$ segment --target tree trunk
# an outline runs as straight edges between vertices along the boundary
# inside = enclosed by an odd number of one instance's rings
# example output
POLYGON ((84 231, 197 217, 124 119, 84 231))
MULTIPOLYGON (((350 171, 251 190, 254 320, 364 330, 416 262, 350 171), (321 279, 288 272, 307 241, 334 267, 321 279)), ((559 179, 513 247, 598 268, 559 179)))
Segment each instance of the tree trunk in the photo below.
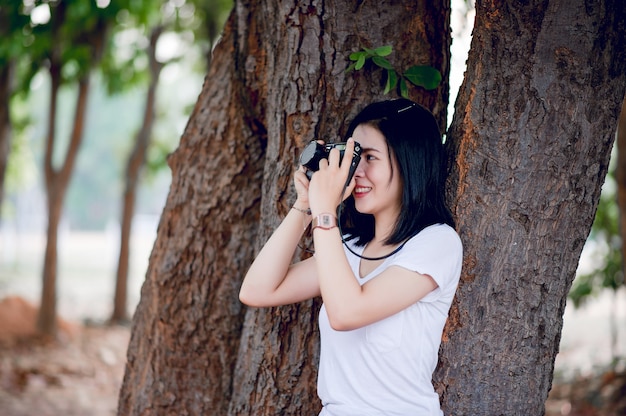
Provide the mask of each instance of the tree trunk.
POLYGON ((456 106, 456 113, 448 136, 451 158, 456 161, 450 181, 451 198, 465 248, 464 269, 440 354, 440 364, 435 378, 446 415, 542 415, 551 384, 555 357, 558 352, 566 297, 575 273, 579 257, 593 220, 608 165, 617 120, 626 84, 626 10, 620 1, 587 2, 578 0, 566 3, 559 1, 525 2, 477 2, 473 37, 465 78, 456 106))
POLYGON ((67 190, 79 148, 82 141, 89 86, 89 77, 82 78, 79 82, 73 127, 65 158, 61 167, 57 170, 53 165, 53 156, 54 152, 57 99, 60 82, 60 67, 52 63, 50 70, 51 78, 51 86, 48 133, 46 143, 45 162, 45 171, 48 219, 47 238, 43 269, 43 281, 40 306, 37 325, 40 333, 47 336, 56 337, 56 309, 57 253, 58 229, 61 218, 64 197, 67 190))
MULTIPOLYGON (((42 292, 37 324, 39 332, 47 336, 56 337, 56 299, 58 227, 62 216, 63 201, 71 178, 79 148, 82 142, 90 84, 90 66, 82 67, 77 82, 77 98, 71 133, 64 156, 59 167, 55 167, 54 158, 56 139, 56 124, 58 92, 63 82, 62 71, 67 58, 64 53, 63 47, 67 46, 67 28, 65 27, 67 15, 67 2, 59 2, 51 8, 51 47, 49 51, 47 65, 51 82, 50 105, 48 112, 48 128, 45 147, 44 166, 48 217, 47 240, 44 259, 42 292)), ((102 55, 107 35, 106 20, 98 19, 95 25, 87 32, 80 33, 77 37, 70 37, 70 45, 74 45, 77 39, 85 42, 89 47, 92 55, 90 65, 94 66, 102 55)))
POLYGON ((449 5, 441 3, 384 5, 379 2, 323 3, 315 1, 295 7, 293 2, 237 2, 216 49, 211 70, 177 151, 169 158, 173 179, 134 321, 125 376, 120 396, 119 414, 312 414, 319 410, 315 384, 318 351, 317 318, 318 301, 290 307, 249 311, 244 323, 244 310, 237 297, 241 280, 257 250, 293 202, 292 179, 298 150, 314 138, 336 139, 344 134, 347 121, 366 103, 383 97, 381 71, 371 69, 346 75, 349 53, 362 48, 392 44, 395 52, 389 59, 402 70, 417 64, 428 64, 440 69, 446 80, 436 91, 411 90, 412 97, 434 110, 439 121, 445 126, 448 90, 449 52, 449 5))
POLYGON ((116 281, 113 312, 110 321, 115 324, 128 321, 127 300, 127 286, 129 266, 131 229, 140 172, 145 162, 146 152, 151 140, 155 109, 157 87, 162 67, 156 58, 156 45, 163 29, 157 26, 151 33, 148 51, 150 74, 150 81, 146 96, 143 121, 140 129, 136 136, 133 149, 127 162, 121 224, 121 238, 116 281))
POLYGON ((8 159, 11 147, 11 143, 12 131, 10 115, 10 107, 12 76, 14 64, 12 61, 7 61, 4 65, 0 66, 0 103, 4 103, 0 108, 0 219, 1 221, 2 206, 5 190, 5 178, 8 159))

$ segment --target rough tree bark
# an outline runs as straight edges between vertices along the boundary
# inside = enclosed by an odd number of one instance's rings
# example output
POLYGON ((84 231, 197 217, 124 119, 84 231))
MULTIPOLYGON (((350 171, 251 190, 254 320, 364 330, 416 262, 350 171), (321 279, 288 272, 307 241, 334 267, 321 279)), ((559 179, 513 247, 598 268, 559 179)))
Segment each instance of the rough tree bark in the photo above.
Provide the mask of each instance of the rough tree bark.
POLYGON ((127 162, 125 180, 125 187, 122 210, 120 244, 120 250, 117 268, 113 309, 110 322, 117 323, 128 321, 127 294, 130 251, 130 243, 132 223, 135 208, 136 196, 141 170, 145 162, 147 149, 150 143, 154 121, 157 88, 163 65, 156 58, 156 44, 164 28, 158 27, 151 31, 149 44, 147 50, 148 54, 150 79, 146 96, 143 121, 135 139, 133 148, 127 162))
MULTIPOLYGON (((320 407, 315 392, 317 357, 317 302, 268 310, 250 310, 243 325, 245 311, 237 299, 240 282, 255 253, 291 205, 293 198, 291 180, 298 150, 313 138, 337 138, 343 134, 348 120, 367 102, 382 98, 381 71, 345 74, 348 54, 361 48, 392 44, 395 52, 390 58, 397 68, 405 69, 418 63, 436 66, 447 80, 449 60, 449 5, 444 2, 404 2, 390 5, 379 2, 331 2, 243 1, 237 2, 214 54, 213 63, 178 149, 169 159, 173 178, 133 325, 125 377, 120 395, 119 414, 314 414, 320 407)), ((432 109, 445 127, 448 87, 446 80, 440 88, 431 92, 412 90, 413 98, 432 109)))
POLYGON ((464 270, 442 348, 436 382, 443 399, 444 412, 453 415, 543 415, 544 403, 551 386, 555 357, 558 351, 566 297, 575 273, 579 257, 592 223, 607 168, 626 83, 626 10, 620 0, 586 2, 579 0, 569 2, 553 1, 476 1, 476 19, 467 70, 448 137, 452 159, 456 161, 450 183, 451 197, 465 249, 464 270))

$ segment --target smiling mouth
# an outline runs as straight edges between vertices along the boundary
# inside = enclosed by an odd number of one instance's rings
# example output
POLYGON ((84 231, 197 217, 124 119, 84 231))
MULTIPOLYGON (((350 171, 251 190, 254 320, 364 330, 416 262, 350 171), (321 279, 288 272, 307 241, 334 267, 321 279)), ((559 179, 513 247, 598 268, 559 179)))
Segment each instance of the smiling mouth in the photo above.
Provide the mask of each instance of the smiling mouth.
POLYGON ((360 195, 362 195, 367 193, 373 188, 369 187, 356 187, 354 190, 354 192, 355 196, 360 195))

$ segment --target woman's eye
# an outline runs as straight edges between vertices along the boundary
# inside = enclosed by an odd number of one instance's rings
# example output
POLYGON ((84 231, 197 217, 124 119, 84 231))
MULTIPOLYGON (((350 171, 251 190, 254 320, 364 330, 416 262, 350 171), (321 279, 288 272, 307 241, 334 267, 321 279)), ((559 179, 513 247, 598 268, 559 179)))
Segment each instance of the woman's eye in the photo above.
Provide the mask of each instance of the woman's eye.
POLYGON ((371 161, 371 160, 375 160, 376 159, 375 157, 371 155, 367 155, 366 158, 366 160, 371 161))

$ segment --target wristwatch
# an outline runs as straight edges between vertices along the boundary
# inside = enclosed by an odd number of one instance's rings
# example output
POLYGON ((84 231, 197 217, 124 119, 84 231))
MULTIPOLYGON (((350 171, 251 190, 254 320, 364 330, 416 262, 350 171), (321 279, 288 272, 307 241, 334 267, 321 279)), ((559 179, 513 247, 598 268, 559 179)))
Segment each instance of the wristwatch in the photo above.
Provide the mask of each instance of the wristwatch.
POLYGON ((313 218, 312 223, 312 229, 320 228, 324 230, 329 230, 333 228, 337 227, 337 221, 336 217, 332 214, 326 213, 322 213, 313 218))

